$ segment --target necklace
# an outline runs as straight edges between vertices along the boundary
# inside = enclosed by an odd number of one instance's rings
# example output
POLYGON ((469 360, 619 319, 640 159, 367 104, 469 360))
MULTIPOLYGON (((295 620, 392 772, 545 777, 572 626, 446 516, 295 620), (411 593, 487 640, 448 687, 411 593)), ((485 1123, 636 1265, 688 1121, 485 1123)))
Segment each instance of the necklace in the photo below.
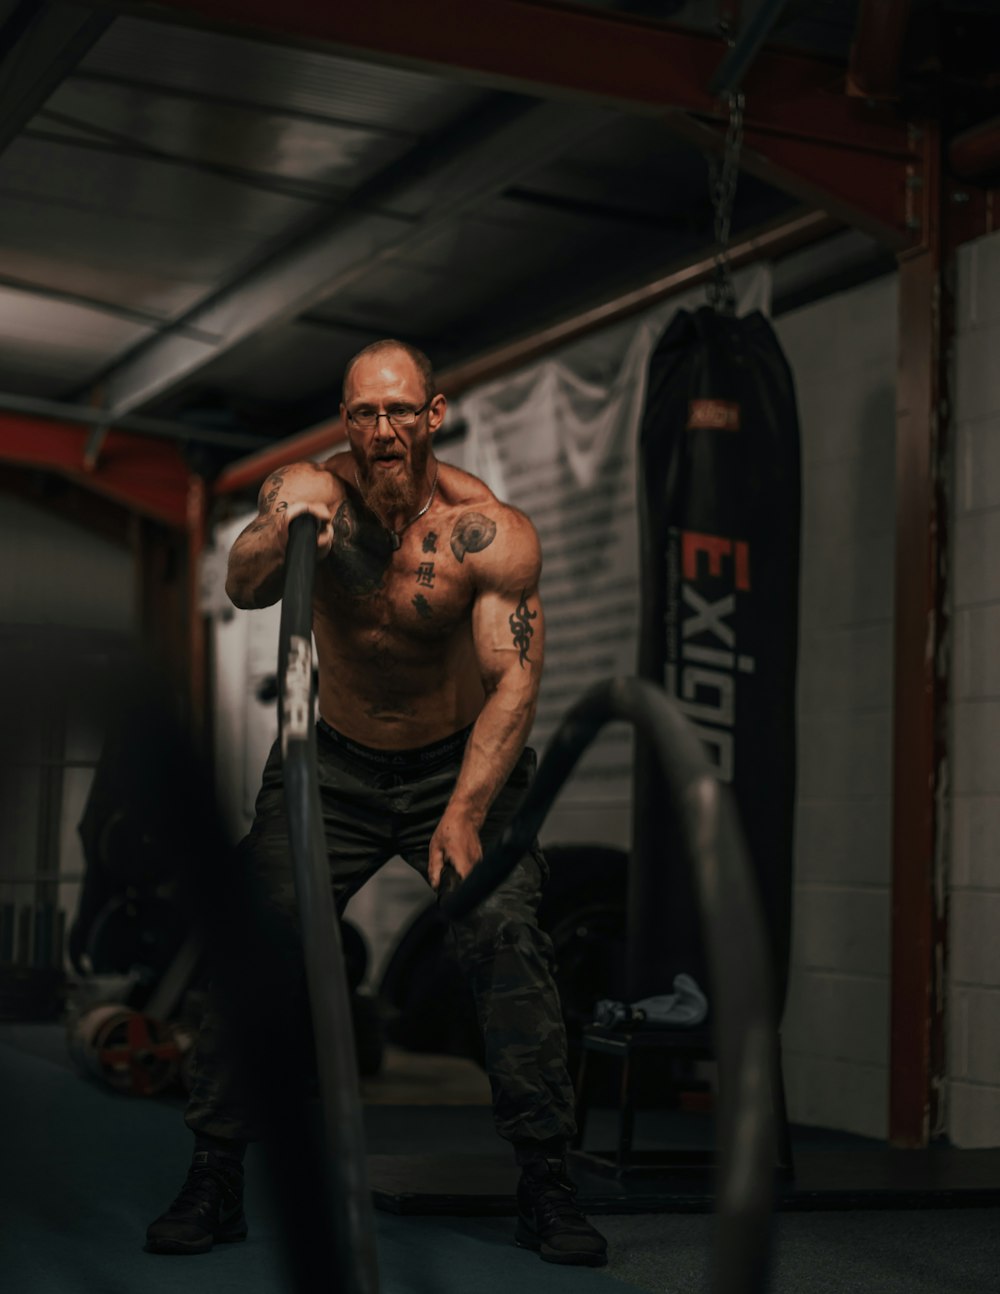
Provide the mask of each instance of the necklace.
MULTIPOLYGON (((440 463, 436 460, 434 477, 428 497, 422 508, 405 522, 397 531, 389 527, 380 516, 383 526, 389 533, 392 550, 397 551, 401 545, 401 536, 405 530, 426 513, 431 505, 436 491, 440 463)), ((364 497, 357 469, 355 473, 356 484, 359 491, 364 497)))

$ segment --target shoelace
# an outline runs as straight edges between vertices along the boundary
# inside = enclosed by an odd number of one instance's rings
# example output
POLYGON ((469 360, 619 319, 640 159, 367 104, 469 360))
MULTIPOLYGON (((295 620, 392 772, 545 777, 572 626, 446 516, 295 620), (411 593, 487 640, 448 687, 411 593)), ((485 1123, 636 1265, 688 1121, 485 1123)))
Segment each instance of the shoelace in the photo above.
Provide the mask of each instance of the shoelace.
POLYGON ((529 1189, 538 1222, 544 1226, 559 1222, 569 1222, 584 1227, 588 1225, 580 1213, 575 1201, 576 1190, 571 1184, 561 1181, 557 1178, 551 1177, 540 1179, 529 1178, 529 1189))
POLYGON ((174 1203, 174 1208, 181 1206, 212 1206, 215 1202, 217 1186, 221 1186, 225 1194, 232 1195, 233 1189, 226 1179, 225 1173, 208 1165, 200 1166, 190 1170, 182 1188, 174 1203))

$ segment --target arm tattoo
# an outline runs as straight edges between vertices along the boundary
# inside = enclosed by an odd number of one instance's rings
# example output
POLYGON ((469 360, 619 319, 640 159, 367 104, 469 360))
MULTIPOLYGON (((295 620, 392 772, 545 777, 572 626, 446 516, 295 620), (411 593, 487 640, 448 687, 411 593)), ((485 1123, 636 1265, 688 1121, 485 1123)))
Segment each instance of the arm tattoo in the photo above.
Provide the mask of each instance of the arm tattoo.
POLYGON ((248 533, 259 533, 269 528, 273 521, 276 514, 286 511, 288 506, 287 501, 282 500, 274 510, 274 514, 270 514, 270 504, 263 510, 259 519, 248 527, 248 533))
POLYGON ((453 554, 459 562, 463 562, 466 553, 476 553, 486 548, 493 542, 497 528, 495 522, 480 513, 470 511, 463 514, 456 522, 451 535, 450 544, 453 554))
POLYGON ((528 656, 530 643, 535 631, 530 622, 537 618, 538 612, 532 612, 528 609, 527 596, 527 591, 523 589, 519 603, 514 613, 509 616, 509 623, 513 639, 513 643, 519 652, 519 663, 522 669, 528 656))
POLYGON ((268 488, 268 492, 263 494, 260 503, 260 515, 268 514, 284 482, 284 473, 278 472, 269 477, 265 483, 268 488))

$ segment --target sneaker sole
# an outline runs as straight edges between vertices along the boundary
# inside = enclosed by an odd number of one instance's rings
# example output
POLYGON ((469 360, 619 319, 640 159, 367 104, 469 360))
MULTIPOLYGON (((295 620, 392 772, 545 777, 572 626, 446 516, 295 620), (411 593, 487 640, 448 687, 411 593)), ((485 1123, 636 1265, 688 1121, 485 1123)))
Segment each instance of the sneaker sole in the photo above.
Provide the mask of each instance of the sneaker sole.
POLYGON ((515 1231, 514 1242, 515 1246, 531 1250, 539 1254, 542 1260, 561 1265, 583 1265, 597 1267, 607 1265, 607 1254, 590 1251, 557 1251, 546 1246, 539 1236, 528 1229, 519 1221, 515 1231))
POLYGON ((208 1236, 204 1240, 192 1241, 185 1241, 173 1239, 147 1240, 144 1246, 145 1252, 160 1254, 184 1256, 200 1254, 209 1252, 215 1244, 243 1242, 247 1236, 249 1230, 245 1227, 239 1231, 221 1232, 215 1236, 208 1236))

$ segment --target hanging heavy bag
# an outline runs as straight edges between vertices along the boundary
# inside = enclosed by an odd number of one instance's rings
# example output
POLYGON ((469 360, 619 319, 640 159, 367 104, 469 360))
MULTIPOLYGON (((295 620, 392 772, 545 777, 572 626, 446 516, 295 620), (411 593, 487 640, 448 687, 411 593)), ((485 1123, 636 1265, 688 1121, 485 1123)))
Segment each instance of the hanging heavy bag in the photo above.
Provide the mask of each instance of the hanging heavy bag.
MULTIPOLYGON (((639 494, 641 523, 642 603, 639 661, 640 676, 660 682, 696 728, 723 781, 733 789, 764 906, 772 946, 777 1005, 782 1007, 788 974, 795 776, 795 715, 800 523, 800 444, 793 378, 770 323, 758 311, 740 319, 705 308, 677 312, 650 359, 646 403, 640 434, 639 494)), ((649 752, 637 747, 633 842, 643 882, 631 897, 641 935, 629 970, 632 999, 668 991, 677 973, 688 973, 709 991, 691 878, 678 853, 649 752)))

